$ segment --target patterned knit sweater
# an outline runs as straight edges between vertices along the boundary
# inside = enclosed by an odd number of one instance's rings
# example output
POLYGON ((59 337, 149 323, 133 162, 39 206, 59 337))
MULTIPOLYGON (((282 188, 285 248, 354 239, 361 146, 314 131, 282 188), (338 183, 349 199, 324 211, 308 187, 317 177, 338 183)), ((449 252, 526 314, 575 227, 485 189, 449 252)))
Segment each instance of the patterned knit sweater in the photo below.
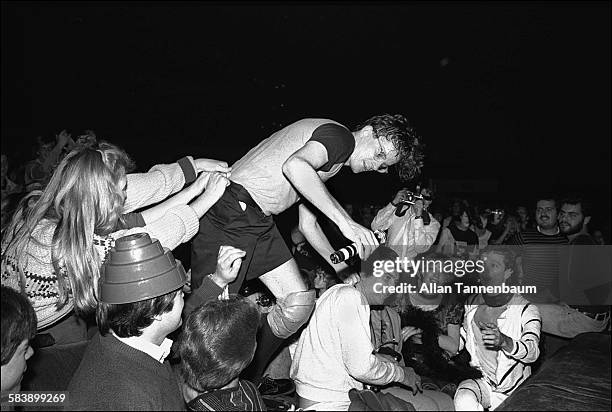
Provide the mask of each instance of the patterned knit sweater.
MULTIPOLYGON (((27 257, 20 256, 19 262, 25 274, 25 291, 36 312, 39 330, 52 325, 69 313, 74 307, 72 294, 65 305, 59 305, 60 299, 58 276, 52 263, 51 243, 56 225, 49 221, 41 221, 32 234, 39 242, 30 241, 27 250, 27 257)), ((103 262, 114 243, 115 239, 135 233, 146 232, 153 238, 158 239, 163 246, 172 249, 189 240, 198 232, 199 220, 195 211, 189 205, 179 205, 171 208, 160 218, 152 222, 146 222, 146 226, 117 231, 105 237, 94 235, 94 246, 103 262)), ((185 184, 185 176, 195 177, 195 170, 183 170, 179 164, 155 165, 148 173, 127 174, 127 196, 124 208, 125 213, 162 201, 170 195, 182 189, 185 184)), ((21 291, 21 277, 17 268, 18 257, 8 252, 2 261, 1 284, 21 291)))

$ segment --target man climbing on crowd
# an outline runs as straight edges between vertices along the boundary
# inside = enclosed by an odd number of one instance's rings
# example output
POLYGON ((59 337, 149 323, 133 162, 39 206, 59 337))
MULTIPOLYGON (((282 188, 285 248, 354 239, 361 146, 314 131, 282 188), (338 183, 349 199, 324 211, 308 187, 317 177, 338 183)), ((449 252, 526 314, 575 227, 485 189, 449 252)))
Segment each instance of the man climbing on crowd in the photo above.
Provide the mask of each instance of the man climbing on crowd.
MULTIPOLYGON (((395 164, 401 177, 408 180, 418 174, 422 165, 422 143, 403 115, 381 115, 370 118, 352 132, 340 123, 326 119, 303 119, 287 126, 261 142, 232 166, 231 184, 216 205, 201 219, 199 232, 194 240, 192 250, 192 285, 194 292, 190 298, 197 302, 205 300, 207 296, 220 295, 227 286, 229 293, 237 293, 244 281, 259 277, 275 296, 278 303, 263 322, 257 353, 251 367, 252 379, 260 378, 269 357, 280 345, 284 339, 290 336, 306 322, 314 306, 314 291, 308 291, 291 254, 274 223, 273 216, 281 213, 303 198, 336 223, 344 236, 358 245, 360 258, 365 259, 379 243, 372 231, 356 223, 331 195, 324 184, 346 165, 355 173, 370 171, 385 173, 395 164), (246 252, 235 282, 230 283, 213 274, 221 245, 228 245, 246 252)), ((307 239, 321 254, 333 252, 331 246, 320 230, 307 235, 307 239)), ((304 205, 300 205, 300 228, 313 217, 304 205)))

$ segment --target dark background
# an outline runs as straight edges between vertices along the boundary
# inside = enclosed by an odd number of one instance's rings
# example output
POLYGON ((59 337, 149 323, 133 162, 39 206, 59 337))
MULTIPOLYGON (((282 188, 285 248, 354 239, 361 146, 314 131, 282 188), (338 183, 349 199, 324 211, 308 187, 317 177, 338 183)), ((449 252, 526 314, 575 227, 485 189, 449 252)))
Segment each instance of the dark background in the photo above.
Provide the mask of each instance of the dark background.
MULTIPOLYGON (((186 154, 234 161, 275 130, 303 117, 329 117, 350 127, 377 113, 402 113, 412 120, 429 147, 423 179, 495 179, 498 190, 485 196, 505 200, 530 200, 537 192, 582 189, 594 196, 601 214, 610 216, 610 2, 497 2, 323 3, 286 5, 279 3, 153 3, 2 2, 2 151, 27 161, 36 136, 66 129, 76 134, 87 128, 128 150, 142 171, 159 162, 170 162, 186 154)), ((397 179, 343 173, 330 183, 340 200, 384 203, 400 185, 397 179)))

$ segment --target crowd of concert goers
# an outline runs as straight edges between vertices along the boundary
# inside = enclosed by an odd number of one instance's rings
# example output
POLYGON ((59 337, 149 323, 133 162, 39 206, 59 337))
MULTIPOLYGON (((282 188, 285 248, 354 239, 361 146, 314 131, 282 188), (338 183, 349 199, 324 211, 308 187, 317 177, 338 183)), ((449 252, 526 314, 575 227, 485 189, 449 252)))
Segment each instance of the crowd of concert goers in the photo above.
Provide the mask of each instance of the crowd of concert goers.
MULTIPOLYGON (((157 405, 150 399, 134 400, 135 404, 157 409, 223 410, 237 402, 223 396, 223 392, 239 386, 242 399, 238 410, 285 409, 299 406, 292 396, 296 387, 290 378, 303 380, 307 367, 291 364, 317 348, 299 340, 301 332, 320 339, 322 318, 312 318, 320 325, 318 330, 304 329, 288 340, 268 369, 270 375, 241 378, 255 352, 258 318, 275 304, 275 299, 260 282, 252 281, 242 288, 241 294, 248 299, 232 296, 227 299, 210 301, 173 324, 169 314, 180 310, 175 294, 148 307, 132 305, 145 320, 139 319, 137 314, 110 317, 102 320, 89 319, 86 340, 104 330, 129 339, 131 326, 146 334, 158 334, 164 348, 166 335, 175 340, 171 347, 156 359, 160 365, 173 365, 167 369, 150 369, 155 376, 142 377, 143 388, 158 387, 163 399, 157 405), (163 318, 163 326, 153 330, 152 318, 163 318), (172 394, 173 376, 180 390, 172 394), (125 319, 131 319, 140 326, 126 325, 125 319), (219 349, 228 346, 238 347, 231 351, 219 349)), ((406 296, 390 310, 384 304, 371 305, 372 348, 379 351, 387 340, 400 341, 403 345, 392 346, 387 356, 403 355, 403 365, 412 367, 419 376, 418 383, 405 377, 403 393, 398 389, 385 391, 419 409, 459 410, 477 407, 493 409, 503 401, 482 377, 498 366, 484 355, 476 342, 489 336, 497 350, 520 353, 521 349, 503 341, 497 328, 482 328, 477 337, 459 332, 467 317, 487 320, 468 296, 451 300, 446 297, 438 299, 432 294, 406 296), (472 398, 465 393, 490 391, 489 396, 472 398), (399 306, 400 324, 397 328, 393 320, 399 306), (427 348, 436 337, 436 352, 427 348), (479 357, 480 365, 469 361, 479 357)), ((501 204, 486 200, 470 201, 424 188, 419 213, 429 214, 426 225, 432 229, 432 239, 409 257, 426 256, 431 259, 468 257, 458 251, 458 232, 475 254, 488 253, 491 262, 496 252, 507 269, 517 265, 500 246, 528 244, 528 234, 549 227, 551 235, 570 243, 578 233, 586 244, 609 245, 601 216, 591 216, 589 199, 562 193, 552 194, 520 204, 501 204), (578 212, 582 217, 577 228, 570 214, 578 212), (442 194, 446 202, 438 201, 442 194)), ((57 379, 43 355, 70 363, 66 368, 81 379, 122 380, 122 370, 113 376, 79 370, 80 355, 70 356, 76 342, 63 343, 45 340, 45 331, 25 294, 8 287, 2 275, 2 396, 21 390, 67 389, 70 381, 70 396, 76 399, 78 390, 85 390, 69 376, 61 376, 66 386, 45 385, 57 379), (37 351, 41 352, 39 361, 31 363, 24 378, 26 361, 37 351), (38 365, 40 372, 34 378, 29 377, 38 365)), ((64 131, 48 138, 38 138, 32 161, 17 165, 8 153, 2 153, 2 248, 3 272, 6 264, 7 232, 17 230, 10 222, 18 214, 25 216, 35 205, 63 158, 73 150, 95 145, 98 138, 94 131, 88 130, 76 137, 64 131)), ((352 285, 365 280, 364 264, 354 257, 348 262, 353 271, 336 274, 329 263, 309 243, 294 222, 282 231, 309 289, 315 289, 318 300, 337 285, 352 285)), ((354 220, 367 228, 392 230, 386 216, 395 213, 406 194, 399 186, 397 195, 389 199, 374 199, 371 204, 344 203, 343 207, 354 220)), ((526 346, 523 361, 528 360, 534 370, 549 355, 544 344, 546 327, 529 332, 537 339, 527 340, 537 347, 526 346)), ((321 222, 333 246, 339 248, 350 243, 328 219, 321 222)), ((600 308, 593 319, 607 323, 600 330, 609 333, 609 316, 600 317, 600 308)), ((430 282, 432 274, 422 273, 415 280, 419 285, 430 282)), ((435 281, 440 284, 453 282, 436 273, 435 281)), ((532 320, 546 317, 541 310, 532 314, 532 320)), ((214 183, 202 183, 212 193, 214 183)), ((138 399, 139 386, 133 386, 132 391, 138 399)), ((522 377, 511 377, 512 382, 522 383, 522 377)), ((88 406, 104 409, 101 402, 88 406)), ((190 263, 180 255, 186 270, 190 263)), ((101 388, 111 384, 107 382, 96 382, 101 388)), ((143 351, 155 358, 155 350, 143 351)), ((486 301, 492 310, 498 306, 486 301)), ((113 397, 106 389, 103 396, 113 397)), ((117 362, 116 368, 128 368, 117 362)))

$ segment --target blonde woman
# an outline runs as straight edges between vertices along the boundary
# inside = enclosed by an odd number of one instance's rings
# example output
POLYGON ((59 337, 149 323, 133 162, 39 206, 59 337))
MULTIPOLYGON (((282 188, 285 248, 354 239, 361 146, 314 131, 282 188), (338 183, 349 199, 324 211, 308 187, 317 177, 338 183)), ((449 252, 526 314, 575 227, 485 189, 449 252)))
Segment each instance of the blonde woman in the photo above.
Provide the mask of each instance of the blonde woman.
POLYGON ((5 233, 2 248, 2 284, 24 292, 34 306, 38 320, 37 331, 51 334, 57 344, 82 340, 85 335, 85 323, 80 319, 94 311, 97 303, 95 294, 101 266, 115 239, 132 233, 147 232, 165 247, 172 249, 193 237, 198 230, 200 217, 220 198, 229 182, 227 164, 215 160, 184 158, 171 165, 155 165, 148 173, 126 174, 134 165, 125 152, 112 144, 101 142, 93 146, 80 148, 69 153, 59 164, 37 202, 24 213, 16 213, 5 233), (143 227, 125 229, 122 214, 162 201, 176 192, 180 192, 156 206, 142 212, 143 227), (196 180, 193 184, 181 191, 185 183, 196 180), (198 172, 204 172, 196 179, 198 172))

